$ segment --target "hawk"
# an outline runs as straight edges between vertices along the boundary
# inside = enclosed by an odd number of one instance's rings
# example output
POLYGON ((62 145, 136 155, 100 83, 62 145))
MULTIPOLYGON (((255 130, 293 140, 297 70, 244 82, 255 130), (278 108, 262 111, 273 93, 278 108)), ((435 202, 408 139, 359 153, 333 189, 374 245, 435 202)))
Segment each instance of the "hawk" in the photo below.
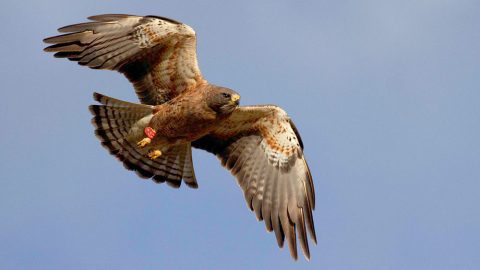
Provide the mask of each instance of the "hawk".
POLYGON ((240 95, 233 90, 208 83, 203 77, 198 66, 196 54, 196 33, 189 25, 164 17, 115 14, 90 16, 88 22, 63 27, 57 30, 64 34, 44 39, 50 45, 44 49, 59 58, 65 58, 94 69, 115 70, 125 75, 133 85, 141 104, 130 103, 95 93, 94 98, 99 104, 90 106, 95 133, 105 148, 122 162, 127 169, 135 171, 141 178, 149 178, 158 183, 164 182, 178 189, 182 182, 193 189, 198 187, 193 167, 191 147, 205 150, 217 156, 221 162, 235 177, 244 194, 247 205, 255 214, 258 220, 264 220, 267 231, 274 231, 278 245, 282 247, 286 238, 292 258, 297 259, 297 236, 305 258, 310 258, 307 236, 316 244, 316 237, 312 212, 315 206, 315 192, 311 174, 303 153, 303 144, 299 133, 292 120, 282 108, 273 105, 239 106, 240 95))

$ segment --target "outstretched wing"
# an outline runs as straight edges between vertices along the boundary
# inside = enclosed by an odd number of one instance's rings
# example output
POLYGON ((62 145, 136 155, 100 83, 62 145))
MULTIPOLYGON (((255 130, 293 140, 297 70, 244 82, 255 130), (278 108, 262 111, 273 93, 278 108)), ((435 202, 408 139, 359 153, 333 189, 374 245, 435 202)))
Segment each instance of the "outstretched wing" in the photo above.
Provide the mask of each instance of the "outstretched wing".
POLYGON ((55 57, 66 58, 92 68, 99 69, 116 70, 124 74, 134 85, 137 95, 142 103, 153 105, 160 104, 171 99, 187 89, 195 87, 199 84, 207 83, 202 77, 197 63, 196 50, 196 38, 194 30, 188 25, 167 18, 152 16, 139 16, 115 14, 107 14, 89 17, 93 21, 62 27, 58 31, 67 34, 46 38, 43 42, 54 44, 44 49, 48 52, 55 52, 55 57))
POLYGON ((285 236, 289 244, 290 252, 293 258, 297 259, 296 237, 298 234, 299 241, 306 258, 309 259, 310 255, 307 238, 307 228, 312 239, 316 244, 316 237, 312 212, 315 205, 314 188, 311 175, 303 154, 303 145, 300 137, 292 121, 281 108, 274 106, 251 106, 237 108, 230 117, 223 121, 221 125, 210 134, 192 143, 194 147, 201 148, 217 155, 224 166, 230 170, 232 174, 236 176, 238 183, 243 190, 247 204, 256 215, 258 220, 264 220, 268 232, 274 230, 278 244, 282 248, 285 236))

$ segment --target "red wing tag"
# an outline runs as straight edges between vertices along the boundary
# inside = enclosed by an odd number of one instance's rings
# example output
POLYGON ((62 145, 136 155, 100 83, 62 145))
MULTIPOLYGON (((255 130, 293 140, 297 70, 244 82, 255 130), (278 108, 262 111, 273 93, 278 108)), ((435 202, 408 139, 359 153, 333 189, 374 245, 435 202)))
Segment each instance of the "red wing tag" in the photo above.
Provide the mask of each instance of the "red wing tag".
POLYGON ((156 131, 150 127, 146 127, 144 130, 145 135, 149 138, 152 139, 155 137, 156 133, 156 131))

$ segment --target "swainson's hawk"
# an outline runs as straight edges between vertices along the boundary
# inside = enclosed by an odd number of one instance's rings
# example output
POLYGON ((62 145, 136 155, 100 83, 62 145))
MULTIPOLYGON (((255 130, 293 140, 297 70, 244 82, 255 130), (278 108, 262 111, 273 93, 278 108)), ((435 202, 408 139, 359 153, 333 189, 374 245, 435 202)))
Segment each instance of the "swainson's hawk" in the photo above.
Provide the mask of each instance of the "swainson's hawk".
POLYGON ((286 236, 293 259, 297 257, 296 239, 297 235, 306 259, 310 258, 307 236, 307 230, 311 238, 316 244, 316 238, 312 213, 315 206, 314 184, 303 153, 303 145, 297 129, 284 110, 274 105, 238 107, 240 96, 232 90, 210 84, 203 78, 197 64, 196 49, 196 35, 193 29, 187 25, 165 17, 108 14, 89 17, 89 22, 62 27, 58 31, 66 34, 48 38, 43 41, 52 44, 44 50, 55 53, 55 57, 66 58, 92 68, 120 71, 131 81, 142 104, 129 103, 95 93, 93 98, 101 104, 90 106, 96 134, 105 148, 123 162, 126 168, 136 171, 140 177, 151 178, 157 182, 165 182, 174 187, 179 187, 183 180, 188 187, 196 188, 197 184, 192 163, 191 146, 213 153, 220 159, 222 164, 234 175, 243 191, 247 204, 259 220, 265 220, 266 230, 275 232, 278 244, 282 248, 286 236))

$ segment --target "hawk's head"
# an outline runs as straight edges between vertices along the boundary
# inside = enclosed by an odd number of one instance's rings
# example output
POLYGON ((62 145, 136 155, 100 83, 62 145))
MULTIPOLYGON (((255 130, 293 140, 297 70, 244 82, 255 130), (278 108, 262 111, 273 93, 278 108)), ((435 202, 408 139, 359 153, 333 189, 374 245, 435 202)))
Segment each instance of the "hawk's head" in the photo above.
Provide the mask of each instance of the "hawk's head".
POLYGON ((233 112, 233 111, 239 104, 240 99, 240 95, 234 91, 230 89, 222 87, 213 86, 207 91, 207 95, 206 100, 208 106, 216 112, 221 115, 227 115, 233 112))

